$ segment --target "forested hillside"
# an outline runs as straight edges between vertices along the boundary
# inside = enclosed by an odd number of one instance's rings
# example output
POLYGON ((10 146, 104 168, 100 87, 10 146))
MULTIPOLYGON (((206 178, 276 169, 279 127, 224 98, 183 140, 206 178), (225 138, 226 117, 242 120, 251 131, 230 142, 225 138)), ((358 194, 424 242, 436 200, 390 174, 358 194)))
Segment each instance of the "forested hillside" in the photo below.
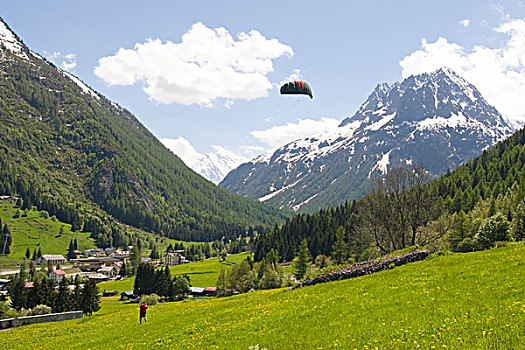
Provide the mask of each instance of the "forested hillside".
POLYGON ((437 249, 450 249, 456 251, 470 251, 488 247, 498 240, 521 239, 525 238, 525 129, 522 129, 471 161, 429 183, 425 170, 417 166, 410 169, 396 168, 373 184, 369 193, 361 200, 321 211, 311 215, 303 214, 291 218, 281 227, 275 227, 270 234, 260 237, 256 243, 255 259, 259 260, 272 248, 278 249, 281 259, 292 260, 300 243, 306 237, 312 257, 322 254, 334 257, 341 262, 348 258, 364 260, 375 254, 383 254, 412 245, 429 245, 437 249))
POLYGON ((214 185, 192 171, 177 157, 168 150, 129 112, 91 90, 75 77, 61 70, 26 48, 16 36, 9 32, 12 38, 11 42, 2 42, 0 49, 0 193, 21 197, 23 208, 35 206, 72 225, 72 229, 93 232, 98 244, 103 246, 112 244, 115 229, 112 225, 114 218, 124 223, 173 238, 188 240, 208 240, 233 237, 245 233, 249 226, 261 231, 283 219, 283 214, 254 201, 233 194, 214 185))

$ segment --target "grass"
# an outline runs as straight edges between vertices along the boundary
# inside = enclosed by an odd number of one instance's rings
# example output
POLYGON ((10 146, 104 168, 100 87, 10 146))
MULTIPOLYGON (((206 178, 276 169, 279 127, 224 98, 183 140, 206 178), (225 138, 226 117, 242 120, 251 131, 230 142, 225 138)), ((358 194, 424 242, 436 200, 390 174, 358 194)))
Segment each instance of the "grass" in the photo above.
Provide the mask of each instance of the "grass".
POLYGON ((62 223, 58 220, 54 221, 50 218, 45 219, 40 216, 40 211, 28 210, 28 217, 13 218, 17 209, 13 203, 8 200, 0 200, 0 214, 3 224, 8 224, 12 237, 11 253, 6 257, 0 257, 0 266, 13 266, 19 264, 25 257, 26 249, 29 248, 32 256, 34 250, 40 248, 43 254, 57 254, 66 255, 70 240, 77 238, 79 250, 95 247, 93 239, 89 238, 89 233, 74 232, 70 231, 71 225, 62 223), (60 235, 60 227, 63 227, 63 233, 60 235))
MULTIPOLYGON (((201 261, 170 267, 171 276, 186 274, 190 276, 191 285, 197 287, 209 287, 216 286, 218 277, 221 269, 226 268, 239 263, 247 257, 250 253, 240 253, 227 256, 226 262, 219 262, 218 258, 212 258, 201 261)), ((121 292, 126 291, 133 290, 134 278, 128 278, 123 280, 117 281, 104 282, 99 285, 101 290, 117 290, 121 292)))
POLYGON ((1 332, 0 348, 13 349, 41 348, 46 349, 134 349, 164 348, 169 349, 247 349, 258 344, 260 349, 416 349, 520 349, 525 342, 525 246, 521 243, 481 252, 440 256, 367 276, 303 288, 288 292, 281 290, 260 291, 232 297, 195 302, 164 303, 148 308, 148 324, 138 325, 138 306, 132 304, 124 305, 114 302, 104 303, 101 312, 91 317, 58 323, 34 325, 1 332))

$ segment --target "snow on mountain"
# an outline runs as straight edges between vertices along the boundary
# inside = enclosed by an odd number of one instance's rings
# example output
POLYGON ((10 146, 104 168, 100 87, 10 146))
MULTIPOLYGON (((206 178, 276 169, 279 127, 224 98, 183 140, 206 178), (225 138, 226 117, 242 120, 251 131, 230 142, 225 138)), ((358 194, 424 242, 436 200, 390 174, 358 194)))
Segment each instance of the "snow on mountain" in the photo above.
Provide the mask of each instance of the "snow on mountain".
POLYGON ((161 138, 160 141, 175 154, 180 157, 187 166, 205 178, 217 184, 232 170, 247 160, 247 159, 220 146, 213 146, 214 151, 207 153, 200 153, 192 146, 190 142, 182 137, 176 139, 166 138, 161 138))
POLYGON ((5 49, 9 50, 19 57, 25 59, 29 59, 24 49, 24 46, 21 42, 16 36, 0 18, 0 44, 5 47, 5 49))
POLYGON ((511 130, 497 110, 486 102, 476 88, 448 68, 442 68, 434 72, 409 77, 400 82, 379 84, 353 116, 345 119, 337 128, 292 142, 279 148, 272 154, 266 154, 242 165, 227 175, 220 185, 234 192, 283 208, 288 208, 295 211, 312 211, 358 198, 366 193, 371 180, 377 176, 386 174, 393 167, 420 164, 436 175, 456 167, 509 135, 511 130))

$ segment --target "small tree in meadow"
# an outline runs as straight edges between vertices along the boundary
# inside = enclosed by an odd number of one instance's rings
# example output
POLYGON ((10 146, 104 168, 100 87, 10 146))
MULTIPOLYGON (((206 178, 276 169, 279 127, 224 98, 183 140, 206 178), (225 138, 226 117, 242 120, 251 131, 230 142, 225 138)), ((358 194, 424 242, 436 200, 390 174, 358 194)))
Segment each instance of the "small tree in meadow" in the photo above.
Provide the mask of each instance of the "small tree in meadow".
POLYGON ((509 222, 505 216, 498 212, 494 215, 483 220, 479 228, 477 233, 476 238, 482 248, 486 249, 492 247, 496 241, 505 241, 509 240, 509 222))
POLYGON ((303 279, 306 274, 307 268, 310 261, 310 254, 307 243, 307 239, 304 239, 299 247, 299 251, 295 260, 294 259, 295 275, 296 279, 300 280, 303 279))

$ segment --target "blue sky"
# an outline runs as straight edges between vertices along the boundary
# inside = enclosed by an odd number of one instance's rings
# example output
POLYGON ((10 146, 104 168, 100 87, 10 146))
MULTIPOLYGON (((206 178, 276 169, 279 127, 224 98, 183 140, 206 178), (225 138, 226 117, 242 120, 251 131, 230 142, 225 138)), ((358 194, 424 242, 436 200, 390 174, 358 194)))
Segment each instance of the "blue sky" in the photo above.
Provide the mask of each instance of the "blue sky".
POLYGON ((17 1, 0 2, 0 15, 31 49, 53 60, 99 92, 131 111, 159 138, 184 139, 200 153, 215 151, 220 146, 248 158, 298 137, 320 131, 353 114, 378 83, 396 81, 407 75, 431 69, 440 64, 448 65, 476 85, 490 102, 511 119, 518 120, 522 117, 518 111, 524 106, 509 100, 525 91, 524 48, 516 43, 525 37, 525 1, 301 1, 85 1, 17 1), (279 96, 277 84, 293 73, 312 85, 315 99, 279 96), (188 72, 180 53, 193 50, 212 68, 207 71, 188 72), (235 51, 207 42, 213 35, 229 36, 233 44, 240 43, 239 33, 246 33, 249 48, 239 46, 235 51), (497 69, 485 75, 483 65, 498 60, 497 69), (493 84, 494 80, 511 89, 505 95, 493 84), (227 55, 238 55, 238 62, 232 66, 232 58, 227 55), (179 46, 185 33, 188 40, 185 46, 179 46), (142 45, 141 54, 134 48, 137 43, 142 45), (517 76, 509 77, 508 72, 515 72, 517 76), (128 60, 133 55, 134 65, 128 60))

